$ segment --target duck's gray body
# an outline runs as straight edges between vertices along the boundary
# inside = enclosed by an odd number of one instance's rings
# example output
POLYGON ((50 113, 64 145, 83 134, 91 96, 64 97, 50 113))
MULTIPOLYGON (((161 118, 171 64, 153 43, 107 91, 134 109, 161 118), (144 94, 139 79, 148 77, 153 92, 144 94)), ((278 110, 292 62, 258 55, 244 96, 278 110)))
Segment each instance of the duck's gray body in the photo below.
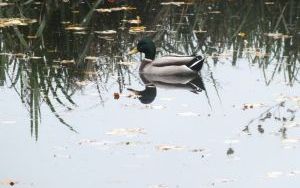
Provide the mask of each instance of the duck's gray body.
POLYGON ((196 75, 198 72, 189 68, 187 65, 190 62, 196 57, 192 56, 177 56, 171 55, 173 56, 164 56, 154 60, 148 59, 143 59, 140 66, 139 71, 142 74, 152 75, 165 76, 181 76, 196 75))

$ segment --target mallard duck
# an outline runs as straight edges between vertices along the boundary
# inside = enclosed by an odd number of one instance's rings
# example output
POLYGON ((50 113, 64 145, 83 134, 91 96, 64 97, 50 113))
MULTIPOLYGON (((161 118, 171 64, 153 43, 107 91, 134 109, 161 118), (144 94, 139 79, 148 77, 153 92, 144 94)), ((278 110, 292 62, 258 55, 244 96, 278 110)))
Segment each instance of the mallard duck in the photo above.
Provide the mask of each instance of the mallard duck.
POLYGON ((172 55, 165 56, 155 59, 156 52, 156 48, 154 42, 149 38, 143 38, 138 42, 137 47, 130 51, 128 55, 134 54, 140 52, 145 54, 145 58, 142 61, 139 70, 140 73, 145 74, 164 76, 181 76, 194 75, 198 73, 201 69, 203 65, 204 59, 201 55, 196 56, 192 56, 172 55))

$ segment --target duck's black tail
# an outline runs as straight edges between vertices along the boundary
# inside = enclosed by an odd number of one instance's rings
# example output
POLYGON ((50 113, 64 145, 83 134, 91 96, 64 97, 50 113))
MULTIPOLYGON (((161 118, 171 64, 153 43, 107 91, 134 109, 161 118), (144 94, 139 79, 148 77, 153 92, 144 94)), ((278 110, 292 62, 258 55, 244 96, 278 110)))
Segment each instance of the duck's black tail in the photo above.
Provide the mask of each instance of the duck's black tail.
POLYGON ((201 55, 197 56, 193 59, 187 64, 185 65, 187 66, 191 69, 198 72, 199 71, 201 70, 205 59, 201 56, 199 56, 201 55))

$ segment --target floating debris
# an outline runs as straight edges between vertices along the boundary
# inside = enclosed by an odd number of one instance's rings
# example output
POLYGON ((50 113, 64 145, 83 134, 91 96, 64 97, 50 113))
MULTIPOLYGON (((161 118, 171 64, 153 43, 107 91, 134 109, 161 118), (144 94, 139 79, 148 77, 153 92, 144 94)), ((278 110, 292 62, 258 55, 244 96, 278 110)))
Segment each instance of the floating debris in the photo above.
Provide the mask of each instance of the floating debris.
POLYGON ((89 34, 85 31, 77 31, 73 33, 79 35, 84 35, 89 34))
POLYGON ((14 3, 0 2, 0 8, 3 7, 7 6, 14 5, 14 3))
POLYGON ((36 23, 37 21, 36 19, 22 18, 0 18, 0 28, 2 28, 14 26, 26 26, 30 24, 36 23))
POLYGON ((130 24, 141 24, 141 20, 139 16, 137 16, 136 19, 128 20, 121 20, 124 21, 130 24))
POLYGON ((169 145, 159 145, 155 147, 158 151, 169 151, 173 150, 178 151, 184 150, 185 148, 181 146, 169 145))
POLYGON ((99 57, 93 56, 86 56, 84 59, 86 60, 95 61, 99 59, 99 57))
POLYGON ((82 31, 86 29, 86 28, 83 27, 77 24, 71 24, 73 25, 69 25, 65 27, 65 30, 76 31, 82 31))
POLYGON ((190 5, 193 3, 183 2, 162 2, 161 5, 173 5, 177 6, 186 5, 190 5))
POLYGON ((130 27, 129 32, 129 33, 133 34, 138 33, 145 32, 146 27, 142 26, 133 26, 135 27, 130 27))
POLYGON ((208 33, 206 32, 208 31, 204 30, 199 29, 201 30, 193 30, 193 32, 197 34, 198 33, 208 33))
POLYGON ((72 23, 69 21, 61 21, 61 24, 65 25, 70 24, 72 23))
POLYGON ((12 179, 5 179, 0 181, 0 186, 1 184, 4 185, 9 186, 13 186, 17 184, 19 182, 12 179))
POLYGON ((34 39, 39 38, 35 35, 28 35, 27 38, 30 39, 34 39))
POLYGON ((100 13, 109 13, 119 11, 129 11, 134 10, 137 8, 128 6, 124 6, 122 7, 118 7, 108 8, 104 8, 96 9, 95 11, 99 12, 100 13))
POLYGON ((269 1, 264 3, 267 5, 274 5, 275 3, 271 1, 269 1))
POLYGON ((29 59, 38 60, 43 58, 44 57, 36 56, 32 56, 30 57, 29 58, 29 59))
POLYGON ((64 65, 69 64, 75 64, 75 60, 73 59, 71 60, 62 60, 58 62, 62 64, 64 65))
POLYGON ((221 14, 221 11, 209 11, 211 12, 207 12, 210 14, 221 14))
POLYGON ((113 95, 115 100, 118 100, 120 98, 120 94, 118 93, 114 93, 113 95))
POLYGON ((243 37, 247 36, 246 35, 246 33, 242 32, 238 33, 238 36, 243 37))
POLYGON ((103 31, 93 31, 97 34, 108 35, 117 34, 117 31, 113 30, 105 30, 103 31))
POLYGON ((261 103, 251 103, 253 104, 249 103, 244 103, 246 104, 243 104, 242 110, 253 109, 253 108, 264 107, 265 105, 261 103))

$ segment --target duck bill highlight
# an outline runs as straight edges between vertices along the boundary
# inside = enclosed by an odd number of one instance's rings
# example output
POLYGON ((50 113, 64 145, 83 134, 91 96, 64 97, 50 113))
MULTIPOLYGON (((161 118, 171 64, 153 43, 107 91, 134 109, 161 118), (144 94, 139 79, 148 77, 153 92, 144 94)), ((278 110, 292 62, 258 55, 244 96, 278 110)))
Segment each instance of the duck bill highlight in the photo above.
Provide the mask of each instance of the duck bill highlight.
POLYGON ((138 49, 136 48, 132 49, 128 54, 128 55, 132 55, 138 53, 138 49))

